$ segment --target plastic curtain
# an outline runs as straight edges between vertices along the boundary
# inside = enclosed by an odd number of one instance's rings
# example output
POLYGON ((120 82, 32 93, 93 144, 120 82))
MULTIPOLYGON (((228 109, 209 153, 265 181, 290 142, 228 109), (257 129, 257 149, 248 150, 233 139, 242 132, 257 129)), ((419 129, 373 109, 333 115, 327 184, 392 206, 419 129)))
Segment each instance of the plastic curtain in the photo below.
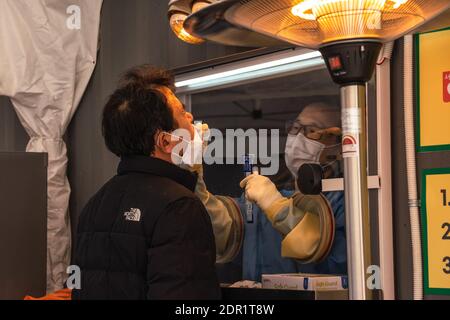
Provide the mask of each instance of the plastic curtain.
POLYGON ((28 152, 48 152, 48 197, 47 270, 47 292, 53 292, 62 288, 67 277, 66 270, 70 262, 71 242, 70 224, 68 211, 70 188, 66 175, 67 161, 66 145, 63 140, 63 136, 77 108, 95 67, 102 0, 0 0, 0 94, 10 97, 20 121, 31 138, 27 147, 28 152))

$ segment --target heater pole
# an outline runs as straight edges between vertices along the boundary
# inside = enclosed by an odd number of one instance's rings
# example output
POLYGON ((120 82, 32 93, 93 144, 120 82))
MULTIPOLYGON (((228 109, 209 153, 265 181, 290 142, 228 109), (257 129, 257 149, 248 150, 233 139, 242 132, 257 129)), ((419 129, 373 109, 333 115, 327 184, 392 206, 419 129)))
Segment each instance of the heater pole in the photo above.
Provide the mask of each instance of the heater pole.
POLYGON ((370 225, 368 188, 367 147, 367 127, 366 82, 370 80, 373 74, 382 44, 373 40, 355 40, 326 45, 320 49, 334 82, 341 86, 342 135, 342 154, 344 165, 344 181, 347 253, 350 300, 373 300, 373 291, 367 287, 367 275, 368 269, 371 264, 370 225))
POLYGON ((341 89, 341 97, 343 140, 344 178, 347 250, 349 285, 350 300, 372 300, 372 291, 368 289, 366 282, 367 269, 371 263, 370 232, 369 205, 368 201, 367 170, 367 136, 366 113, 366 88, 364 84, 345 85, 341 89))

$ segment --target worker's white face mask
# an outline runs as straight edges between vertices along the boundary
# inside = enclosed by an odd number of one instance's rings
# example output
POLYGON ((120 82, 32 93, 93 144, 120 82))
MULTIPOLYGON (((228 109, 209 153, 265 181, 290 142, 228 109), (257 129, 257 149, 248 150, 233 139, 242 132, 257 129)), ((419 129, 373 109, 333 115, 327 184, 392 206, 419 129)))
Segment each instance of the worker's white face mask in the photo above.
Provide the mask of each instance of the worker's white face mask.
MULTIPOLYGON (((320 160, 321 154, 327 149, 337 148, 341 144, 326 146, 320 142, 309 139, 301 133, 295 135, 288 135, 285 152, 285 158, 286 164, 288 168, 295 178, 297 178, 298 171, 301 166, 307 163, 310 164, 320 164, 320 160)), ((330 163, 322 165, 324 167, 329 166, 330 163)))
POLYGON ((202 164, 203 150, 203 142, 197 129, 194 126, 194 138, 191 140, 186 139, 187 134, 177 134, 177 129, 173 134, 169 133, 173 138, 177 139, 181 139, 181 141, 172 151, 172 162, 176 165, 180 166, 182 165, 186 165, 191 167, 195 165, 202 164), (179 156, 181 152, 182 156, 179 156))

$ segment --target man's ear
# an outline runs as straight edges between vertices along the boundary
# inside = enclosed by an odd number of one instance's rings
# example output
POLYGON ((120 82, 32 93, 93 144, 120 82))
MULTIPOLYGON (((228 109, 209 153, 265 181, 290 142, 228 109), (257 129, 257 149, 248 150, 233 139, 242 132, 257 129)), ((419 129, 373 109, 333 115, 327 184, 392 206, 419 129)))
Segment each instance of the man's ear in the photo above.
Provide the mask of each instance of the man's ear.
POLYGON ((169 154, 171 153, 173 148, 174 148, 174 144, 172 141, 172 137, 168 134, 163 132, 159 132, 161 133, 157 134, 156 143, 155 145, 156 149, 163 153, 169 154))

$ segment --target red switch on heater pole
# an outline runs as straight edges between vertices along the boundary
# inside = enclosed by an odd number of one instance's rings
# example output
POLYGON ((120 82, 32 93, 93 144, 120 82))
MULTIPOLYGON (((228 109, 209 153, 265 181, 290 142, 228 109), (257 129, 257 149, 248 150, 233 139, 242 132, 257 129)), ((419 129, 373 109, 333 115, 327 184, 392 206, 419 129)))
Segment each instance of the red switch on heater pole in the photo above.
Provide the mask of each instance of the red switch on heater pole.
POLYGON ((450 71, 443 73, 443 98, 444 102, 450 102, 450 71))

